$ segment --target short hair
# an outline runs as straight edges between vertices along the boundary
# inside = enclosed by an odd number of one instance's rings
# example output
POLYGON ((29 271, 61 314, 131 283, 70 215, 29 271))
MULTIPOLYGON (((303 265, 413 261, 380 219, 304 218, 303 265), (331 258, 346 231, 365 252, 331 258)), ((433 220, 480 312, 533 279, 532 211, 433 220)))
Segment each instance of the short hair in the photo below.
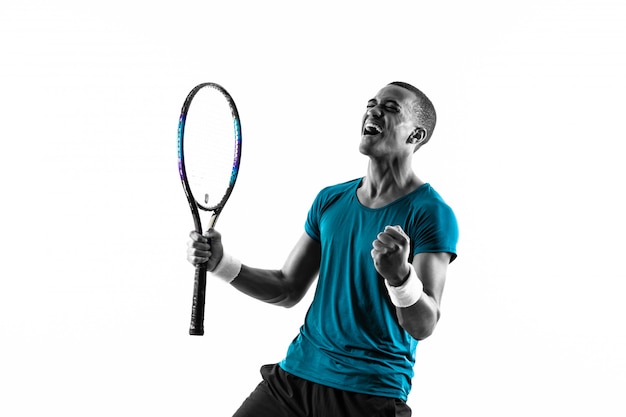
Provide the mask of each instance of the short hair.
POLYGON ((436 123, 436 112, 434 106, 428 97, 420 90, 412 85, 405 82, 395 81, 388 84, 398 86, 413 92, 418 99, 413 107, 413 111, 419 125, 427 130, 427 135, 426 139, 423 143, 425 144, 429 140, 433 133, 436 123))

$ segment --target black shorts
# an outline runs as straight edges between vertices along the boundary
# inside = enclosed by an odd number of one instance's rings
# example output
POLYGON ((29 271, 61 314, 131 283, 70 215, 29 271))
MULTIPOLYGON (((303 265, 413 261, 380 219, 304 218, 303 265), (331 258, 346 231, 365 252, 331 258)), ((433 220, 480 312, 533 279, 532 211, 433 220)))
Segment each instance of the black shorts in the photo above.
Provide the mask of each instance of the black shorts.
POLYGON ((284 371, 277 365, 266 365, 261 368, 261 373, 263 380, 245 401, 233 417, 411 417, 411 409, 404 401, 398 399, 355 393, 332 388, 318 384, 299 378, 284 371))

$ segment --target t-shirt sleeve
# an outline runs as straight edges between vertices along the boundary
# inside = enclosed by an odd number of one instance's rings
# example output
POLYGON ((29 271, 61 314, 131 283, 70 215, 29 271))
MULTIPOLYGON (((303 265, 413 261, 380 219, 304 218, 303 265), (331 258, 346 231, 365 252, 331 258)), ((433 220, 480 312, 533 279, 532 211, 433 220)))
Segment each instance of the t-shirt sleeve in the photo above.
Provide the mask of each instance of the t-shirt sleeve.
POLYGON ((321 241, 320 234, 320 228, 319 224, 321 213, 321 200, 322 198, 321 193, 316 196, 310 209, 307 216, 304 228, 306 233, 313 239, 317 241, 321 241))
POLYGON ((459 233, 458 226, 455 214, 449 206, 444 203, 439 202, 428 206, 425 212, 418 216, 416 227, 416 232, 414 237, 413 254, 426 253, 446 252, 452 254, 451 262, 457 257, 456 246, 458 241, 459 233))

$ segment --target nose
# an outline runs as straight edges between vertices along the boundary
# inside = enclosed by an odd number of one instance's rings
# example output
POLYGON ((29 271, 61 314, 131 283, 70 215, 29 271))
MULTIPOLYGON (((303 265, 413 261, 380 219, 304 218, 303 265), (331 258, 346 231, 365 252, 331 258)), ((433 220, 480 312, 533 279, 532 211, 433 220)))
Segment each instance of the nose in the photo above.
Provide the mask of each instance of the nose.
POLYGON ((382 114, 382 113, 378 105, 374 105, 374 106, 368 108, 367 111, 367 115, 370 116, 377 118, 379 118, 382 114))

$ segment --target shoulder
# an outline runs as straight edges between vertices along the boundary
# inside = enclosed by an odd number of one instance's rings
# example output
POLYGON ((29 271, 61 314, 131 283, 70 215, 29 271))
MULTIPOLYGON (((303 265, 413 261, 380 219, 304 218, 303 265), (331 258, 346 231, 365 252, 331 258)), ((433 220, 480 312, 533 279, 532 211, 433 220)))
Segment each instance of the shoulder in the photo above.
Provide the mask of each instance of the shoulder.
POLYGON ((453 210, 442 197, 429 183, 426 183, 410 194, 410 202, 414 209, 419 211, 434 212, 448 212, 453 214, 453 210))
POLYGON ((356 179, 350 181, 325 187, 318 193, 313 202, 307 216, 306 229, 310 236, 316 239, 320 237, 319 224, 324 214, 332 207, 343 209, 350 200, 349 196, 354 195, 361 179, 356 179))
MULTIPOLYGON (((426 184, 411 200, 411 213, 408 222, 408 233, 413 242, 413 252, 415 256, 422 253, 442 253, 451 254, 450 262, 456 258, 456 248, 459 237, 459 230, 456 217, 452 209, 444 200, 430 185, 426 184)), ((433 256, 428 254, 428 258, 433 256)))
POLYGON ((445 235, 450 239, 454 240, 458 239, 458 225, 456 216, 453 210, 433 187, 429 184, 426 184, 417 190, 412 197, 411 202, 411 217, 410 224, 418 231, 430 234, 438 234, 445 235))
POLYGON ((360 177, 359 179, 355 179, 341 183, 325 187, 319 192, 316 198, 317 203, 324 205, 336 201, 339 197, 350 194, 356 191, 361 181, 360 177))
POLYGON ((363 178, 359 178, 336 184, 325 187, 321 190, 319 194, 326 194, 330 195, 344 193, 351 190, 355 190, 359 185, 363 178))

